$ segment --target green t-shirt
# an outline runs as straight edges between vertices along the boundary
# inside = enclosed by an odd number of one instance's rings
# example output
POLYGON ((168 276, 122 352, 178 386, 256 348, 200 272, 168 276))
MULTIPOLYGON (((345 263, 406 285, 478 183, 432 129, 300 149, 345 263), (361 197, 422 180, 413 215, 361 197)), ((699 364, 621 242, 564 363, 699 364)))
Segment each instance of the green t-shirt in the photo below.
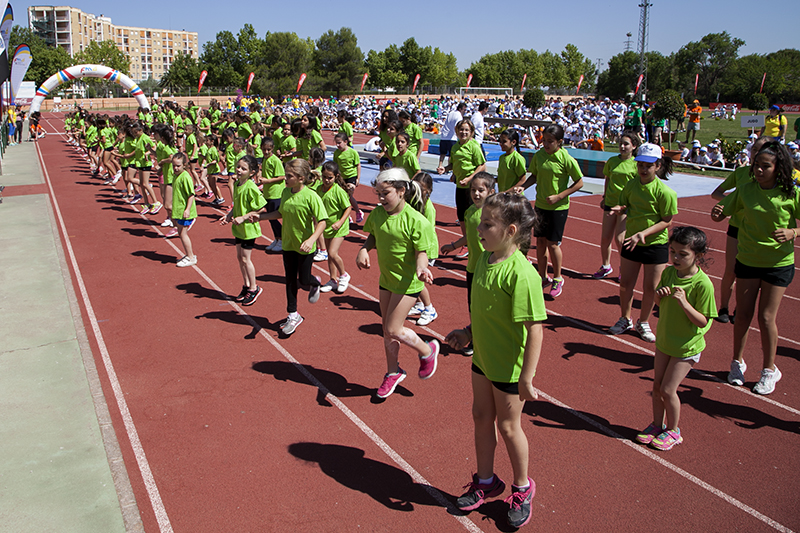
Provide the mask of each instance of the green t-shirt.
POLYGON ((583 178, 579 163, 564 149, 559 149, 553 154, 548 154, 544 149, 540 149, 534 155, 528 170, 536 177, 536 195, 535 206, 541 209, 554 211, 569 209, 570 203, 569 196, 552 205, 547 202, 547 197, 561 193, 569 187, 569 179, 571 178, 573 183, 583 178))
POLYGON ((491 382, 514 383, 519 381, 527 338, 527 331, 523 322, 539 322, 547 319, 540 277, 536 269, 520 251, 516 252, 503 262, 489 265, 490 252, 485 250, 478 260, 472 283, 471 304, 471 323, 474 349, 473 362, 491 382))
POLYGON ((777 228, 797 228, 796 219, 800 218, 800 190, 794 187, 788 199, 779 187, 765 190, 758 183, 751 181, 744 183, 721 201, 725 216, 741 211, 741 223, 739 227, 737 260, 747 266, 763 268, 775 268, 794 264, 794 240, 780 243, 771 235, 777 228))
MULTIPOLYGON (((121 154, 128 154, 135 151, 135 140, 131 137, 126 135, 124 139, 120 145, 119 150, 121 154)), ((135 165, 133 158, 120 158, 120 164, 122 168, 127 168, 130 166, 135 165)))
POLYGON ((331 225, 340 220, 344 212, 350 205, 349 195, 343 188, 334 183, 332 187, 327 191, 323 190, 321 180, 318 185, 314 188, 315 192, 319 195, 322 200, 325 209, 328 215, 326 228, 323 234, 324 238, 345 237, 349 232, 349 224, 346 220, 338 230, 334 230, 331 225))
POLYGON ((96 126, 90 124, 86 129, 85 136, 86 144, 89 148, 95 146, 99 143, 98 131, 96 126))
POLYGON ((262 138, 261 134, 255 134, 252 139, 250 144, 253 146, 254 152, 254 156, 258 159, 264 157, 263 151, 261 148, 262 138))
POLYGON ((212 146, 214 145, 208 147, 205 160, 206 162, 206 169, 208 175, 214 175, 220 173, 219 158, 219 152, 216 146, 212 146))
POLYGON ((185 120, 181 115, 177 115, 174 120, 174 126, 177 134, 183 133, 185 130, 185 120))
MULTIPOLYGON (((290 135, 285 137, 281 140, 281 153, 292 153, 297 151, 297 141, 294 136, 290 135)), ((291 160, 295 158, 293 155, 288 155, 282 159, 284 163, 291 160)))
POLYGON ((604 201, 606 206, 613 207, 619 205, 619 196, 627 182, 638 177, 637 164, 633 157, 623 160, 618 156, 614 156, 607 160, 604 166, 603 173, 606 179, 605 193, 605 197, 604 201))
POLYGON ((206 134, 210 133, 211 126, 211 122, 209 118, 208 117, 204 117, 200 120, 199 125, 199 129, 206 134))
POLYGON ((413 294, 421 291, 425 284, 416 276, 416 252, 426 251, 431 248, 429 223, 425 217, 407 203, 400 212, 390 216, 382 206, 376 207, 368 216, 364 224, 364 231, 374 236, 380 270, 379 284, 384 289, 396 294, 413 294))
MULTIPOLYGON (((184 214, 189 198, 195 195, 193 179, 185 169, 181 174, 176 177, 173 182, 173 203, 172 207, 171 218, 176 219, 184 219, 184 214)), ((192 202, 189 215, 186 220, 197 218, 196 202, 192 202)))
POLYGON ((426 201, 424 209, 424 215, 430 225, 431 232, 430 236, 432 247, 426 251, 429 259, 437 259, 439 256, 439 247, 438 236, 436 230, 436 209, 429 197, 426 201))
POLYGON ((250 120, 251 124, 253 124, 261 122, 261 115, 257 111, 253 111, 250 115, 250 120))
POLYGON ((524 156, 515 149, 510 155, 504 154, 500 156, 498 164, 497 177, 498 192, 504 192, 509 190, 520 181, 521 177, 526 174, 526 164, 524 156))
POLYGON ((486 159, 482 152, 479 144, 473 138, 465 143, 456 142, 451 149, 450 157, 450 161, 452 165, 453 173, 456 178, 456 188, 469 189, 470 185, 462 185, 458 182, 474 173, 477 167, 486 163, 486 159))
POLYGON ((357 151, 351 148, 342 151, 337 148, 333 154, 333 159, 338 166, 339 172, 344 180, 358 177, 358 166, 360 163, 360 157, 357 151))
POLYGON ((352 145, 353 135, 353 128, 351 124, 345 120, 341 124, 337 132, 345 133, 348 137, 348 144, 352 145))
POLYGON ((282 129, 278 128, 273 132, 272 137, 274 145, 274 149, 277 150, 281 149, 282 143, 284 136, 282 129))
MULTIPOLYGON (((283 250, 301 253, 300 245, 314 233, 315 222, 327 220, 328 215, 318 194, 308 187, 304 187, 295 194, 290 187, 285 187, 282 193, 279 211, 283 219, 282 234, 283 250)), ((309 253, 313 254, 317 250, 314 242, 309 253)))
POLYGON ((169 159, 171 161, 161 166, 163 180, 165 184, 170 185, 173 183, 173 174, 172 169, 171 156, 177 153, 177 148, 168 146, 161 142, 158 142, 156 146, 156 158, 159 163, 165 159, 169 159))
POLYGON ((657 289, 664 287, 680 287, 685 291, 687 302, 696 310, 709 319, 707 325, 701 328, 692 323, 678 302, 671 296, 662 297, 659 306, 659 318, 657 326, 656 347, 662 352, 673 357, 682 358, 690 357, 701 353, 706 347, 704 336, 710 328, 714 318, 717 314, 713 285, 707 274, 701 270, 691 277, 685 278, 680 278, 675 267, 670 265, 663 272, 657 289))
POLYGON ((478 261, 484 251, 484 249, 480 241, 479 235, 477 230, 480 220, 482 209, 473 204, 467 208, 464 216, 465 220, 465 235, 467 243, 467 247, 469 252, 468 262, 466 268, 467 272, 474 274, 478 261))
MULTIPOLYGON (((285 171, 282 162, 276 155, 272 154, 271 156, 262 162, 262 177, 270 179, 281 176, 285 176, 285 171)), ((262 189, 262 194, 266 200, 280 199, 285 188, 285 181, 269 184, 265 184, 262 189)))
POLYGON ((134 145, 133 145, 135 153, 133 159, 133 165, 137 167, 153 167, 150 158, 150 149, 153 145, 152 139, 148 136, 142 133, 138 138, 134 140, 134 145))
POLYGON ((110 127, 106 127, 101 130, 101 144, 104 149, 110 149, 114 145, 116 138, 116 132, 114 128, 110 127))
POLYGON ((297 139, 297 144, 302 154, 302 158, 308 160, 310 155, 310 150, 315 147, 319 146, 320 142, 322 141, 322 137, 319 131, 316 130, 312 130, 309 138, 304 137, 297 139))
POLYGON ((203 165, 204 165, 206 160, 208 151, 208 146, 205 144, 199 145, 197 157, 198 161, 198 164, 203 165))
POLYGON ((394 166, 404 169, 408 175, 409 179, 412 179, 416 173, 420 171, 420 166, 416 154, 409 150, 402 154, 397 153, 394 158, 393 161, 394 166))
POLYGON ((403 129, 408 134, 410 138, 409 142, 408 151, 414 153, 418 158, 421 151, 421 147, 423 135, 422 129, 415 123, 411 122, 410 124, 403 129))
MULTIPOLYGON (((240 185, 238 179, 229 178, 233 180, 233 205, 232 218, 245 215, 250 212, 261 210, 266 204, 266 201, 256 185, 251 179, 247 179, 244 184, 240 185)), ((238 225, 232 225, 232 233, 234 237, 246 240, 258 238, 262 235, 261 230, 260 223, 256 222, 245 222, 238 225)))
POLYGON ((226 145, 225 154, 225 169, 228 174, 235 174, 235 167, 238 160, 237 154, 234 151, 234 147, 233 143, 226 145))
MULTIPOLYGON (((738 189, 744 184, 752 181, 752 177, 750 175, 750 166, 746 165, 738 168, 728 175, 720 186, 726 191, 736 188, 738 189)), ((731 215, 729 221, 729 225, 738 228, 741 226, 741 213, 738 211, 731 215)))
MULTIPOLYGON (((661 221, 664 217, 677 215, 677 194, 662 181, 657 176, 653 181, 647 184, 642 184, 639 178, 630 180, 625 186, 620 194, 619 205, 627 206, 626 230, 625 239, 652 226, 661 221)), ((661 232, 648 236, 643 244, 639 244, 636 246, 648 246, 656 244, 664 244, 668 242, 668 229, 664 228, 661 232)))
POLYGON ((249 139, 252 135, 252 128, 248 122, 242 122, 237 129, 237 133, 238 137, 245 139, 249 139))
POLYGON ((193 132, 186 137, 185 144, 185 152, 190 160, 198 158, 198 153, 196 152, 197 146, 197 141, 196 136, 193 132))

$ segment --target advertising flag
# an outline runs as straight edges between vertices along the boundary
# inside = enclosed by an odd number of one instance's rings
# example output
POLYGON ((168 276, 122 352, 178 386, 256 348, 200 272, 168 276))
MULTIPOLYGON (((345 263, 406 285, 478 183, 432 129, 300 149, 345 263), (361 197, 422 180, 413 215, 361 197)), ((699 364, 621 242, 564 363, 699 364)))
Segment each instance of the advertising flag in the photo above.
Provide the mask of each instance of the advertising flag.
POLYGON ((368 77, 368 72, 363 75, 360 90, 361 93, 363 90, 368 77))
POLYGON ((250 88, 252 83, 254 79, 254 72, 251 72, 249 75, 248 80, 247 87, 245 92, 248 93, 250 92, 250 88))
POLYGON ((524 90, 525 85, 527 77, 527 74, 524 74, 522 82, 520 91, 524 90))
POLYGON ((199 94, 205 81, 207 77, 208 73, 206 70, 203 70, 200 75, 198 87, 198 94, 199 94))
POLYGON ((10 79, 11 83, 11 102, 13 105, 15 96, 18 92, 27 71, 32 61, 32 57, 30 49, 27 44, 20 44, 15 51, 12 62, 10 79))
POLYGON ((416 89, 418 83, 420 79, 420 74, 417 74, 415 77, 412 89, 412 91, 410 92, 414 93, 416 89))
POLYGON ((307 77, 307 75, 306 73, 302 73, 299 79, 299 81, 297 87, 296 93, 299 93, 302 86, 307 77))

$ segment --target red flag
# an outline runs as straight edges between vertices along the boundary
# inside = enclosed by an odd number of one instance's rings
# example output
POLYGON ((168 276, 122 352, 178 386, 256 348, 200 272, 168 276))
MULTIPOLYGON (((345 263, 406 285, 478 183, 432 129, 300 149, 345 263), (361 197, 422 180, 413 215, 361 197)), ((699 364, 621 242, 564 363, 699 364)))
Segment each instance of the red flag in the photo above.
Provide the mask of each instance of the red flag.
POLYGON ((252 82, 254 79, 254 72, 251 72, 249 75, 246 91, 244 92, 249 93, 252 82))
POLYGON ((420 79, 420 74, 417 74, 415 77, 412 89, 412 91, 410 92, 414 93, 418 83, 420 79))
POLYGON ((199 94, 205 81, 207 77, 208 73, 206 70, 203 70, 200 75, 198 87, 198 94, 199 94))
POLYGON ((368 72, 364 74, 363 77, 361 85, 360 92, 364 91, 363 90, 368 77, 368 72))
MULTIPOLYGON (((576 95, 579 93, 580 89, 581 86, 584 79, 584 75, 582 74, 579 79, 578 85, 577 86, 576 95)), ((638 87, 637 85, 637 89, 638 91, 638 87)))
POLYGON ((296 93, 299 93, 301 88, 303 84, 306 79, 307 75, 308 74, 304 73, 300 76, 297 88, 296 93))
POLYGON ((467 83, 467 88, 469 88, 471 84, 471 82, 473 78, 473 74, 469 74, 468 76, 467 83))
POLYGON ((641 74, 638 79, 634 93, 635 94, 637 94, 640 87, 641 83, 643 79, 643 74, 641 74))
POLYGON ((762 81, 761 86, 759 92, 760 93, 762 92, 766 77, 766 74, 768 73, 765 72, 762 78, 762 81))
POLYGON ((524 74, 522 82, 520 91, 524 90, 525 82, 526 84, 527 74, 524 74))
POLYGON ((699 80, 699 73, 697 74, 696 75, 694 90, 695 95, 697 91, 697 88, 699 80))

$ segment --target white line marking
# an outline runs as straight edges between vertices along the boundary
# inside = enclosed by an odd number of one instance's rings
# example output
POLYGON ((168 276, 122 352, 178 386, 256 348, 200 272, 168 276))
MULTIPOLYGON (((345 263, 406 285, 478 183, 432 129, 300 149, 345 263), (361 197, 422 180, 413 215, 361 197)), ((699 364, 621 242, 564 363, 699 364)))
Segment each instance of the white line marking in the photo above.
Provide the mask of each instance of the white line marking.
POLYGON ((123 393, 100 329, 81 274, 50 178, 47 168, 37 142, 37 154, 44 174, 66 246, 91 326, 97 342, 106 371, 138 465, 160 529, 161 533, 172 533, 173 530, 159 492, 123 393))

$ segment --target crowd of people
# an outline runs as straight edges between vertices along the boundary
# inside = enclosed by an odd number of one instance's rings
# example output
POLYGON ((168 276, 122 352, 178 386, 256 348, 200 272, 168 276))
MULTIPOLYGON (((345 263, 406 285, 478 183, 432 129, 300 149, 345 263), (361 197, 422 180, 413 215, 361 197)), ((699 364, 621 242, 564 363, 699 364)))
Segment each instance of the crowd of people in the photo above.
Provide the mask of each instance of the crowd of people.
POLYGON ((601 264, 593 278, 604 279, 612 276, 612 243, 619 251, 620 319, 608 329, 613 336, 632 331, 655 346, 653 399, 647 425, 635 439, 664 452, 681 443, 679 385, 701 356, 712 321, 734 322, 734 353, 727 381, 740 387, 745 381, 744 347, 759 295, 758 319, 762 338, 763 365, 754 392, 770 395, 782 376, 775 363, 778 333, 775 319, 782 296, 793 277, 796 219, 800 218, 800 195, 792 180, 792 155, 785 145, 763 136, 750 142, 749 164, 740 166, 713 194, 719 201, 710 214, 717 222, 731 216, 719 310, 712 282, 702 269, 708 249, 705 233, 693 227, 670 228, 677 213, 677 194, 664 183, 674 164, 656 142, 647 142, 639 125, 625 126, 626 106, 606 101, 585 103, 550 101, 545 108, 530 112, 516 99, 494 102, 450 98, 399 105, 358 98, 307 104, 301 101, 213 103, 206 109, 169 103, 139 110, 137 117, 99 115, 80 110, 65 116, 67 141, 89 160, 94 175, 112 186, 122 182, 120 196, 150 218, 166 212, 160 225, 179 238, 186 254, 176 261, 179 268, 198 264, 198 256, 189 233, 200 209, 221 211, 220 224, 231 226, 242 283, 241 293, 230 298, 243 306, 253 306, 260 295, 253 255, 263 220, 270 220, 272 236, 267 252, 283 254, 287 317, 280 327, 283 335, 293 335, 304 320, 298 309, 298 289, 305 288, 311 305, 325 292, 345 293, 352 277, 347 265, 370 270, 376 251, 381 315, 387 369, 376 395, 387 399, 407 376, 400 364, 402 346, 415 354, 421 380, 430 379, 436 372, 440 347, 436 339, 425 341, 406 323, 409 316, 424 326, 437 318, 431 261, 456 251, 466 261, 469 325, 448 333, 444 342, 472 357, 473 414, 477 469, 456 506, 466 512, 503 493, 506 485, 493 471, 498 430, 511 459, 513 480, 507 517, 510 525, 520 528, 530 520, 535 484, 528 474, 528 443, 520 423, 524 403, 537 397, 534 381, 544 336, 545 295, 557 299, 565 290, 561 244, 569 215, 570 197, 583 186, 580 167, 564 146, 613 131, 620 151, 604 165, 605 185, 602 201, 601 264), (431 176, 420 169, 422 129, 440 126, 455 138, 446 143, 436 173, 449 174, 456 187, 456 211, 462 237, 444 245, 438 243, 431 176), (502 151, 496 176, 488 172, 478 136, 488 137, 492 113, 551 118, 535 141, 539 148, 528 165, 518 150, 531 140, 513 128, 495 134, 502 151), (354 196, 361 178, 361 162, 351 143, 354 130, 377 134, 381 170, 373 184, 379 205, 365 216, 354 196), (352 224, 369 234, 355 257, 343 258, 339 249, 352 224), (334 128, 336 149, 329 160, 320 129, 334 128), (634 290, 643 271, 641 307, 637 321, 632 320, 634 290), (314 261, 327 261, 331 279, 325 283, 311 272, 314 261), (649 323, 655 305, 661 308, 655 334, 649 323), (521 193, 535 186, 536 198, 532 205, 521 193), (728 311, 735 284, 736 310, 728 311), (534 237, 535 262, 527 258, 534 237))

